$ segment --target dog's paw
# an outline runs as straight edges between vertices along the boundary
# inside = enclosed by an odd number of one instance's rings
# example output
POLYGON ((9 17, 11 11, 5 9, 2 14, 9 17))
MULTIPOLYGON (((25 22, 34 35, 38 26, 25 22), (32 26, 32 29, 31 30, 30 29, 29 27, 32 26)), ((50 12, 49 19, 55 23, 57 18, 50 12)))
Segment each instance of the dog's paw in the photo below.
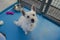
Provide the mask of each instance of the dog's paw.
POLYGON ((18 22, 17 21, 13 21, 15 22, 13 23, 17 25, 18 22))
POLYGON ((29 34, 27 33, 29 32, 25 32, 25 35, 29 34))
POLYGON ((14 24, 18 26, 22 26, 21 25, 18 21, 14 21, 14 24))

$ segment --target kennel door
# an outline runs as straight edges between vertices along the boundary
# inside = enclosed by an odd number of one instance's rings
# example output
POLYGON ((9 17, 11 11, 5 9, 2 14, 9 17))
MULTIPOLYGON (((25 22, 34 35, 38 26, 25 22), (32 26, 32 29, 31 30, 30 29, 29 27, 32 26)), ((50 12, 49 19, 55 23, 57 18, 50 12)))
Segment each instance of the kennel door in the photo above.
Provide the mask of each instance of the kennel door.
POLYGON ((44 6, 46 0, 22 0, 21 3, 23 6, 24 8, 25 6, 28 7, 30 9, 33 4, 34 4, 34 5, 36 8, 36 12, 38 13, 42 12, 42 10, 44 6))
POLYGON ((54 21, 60 25, 60 0, 52 0, 51 6, 50 4, 48 11, 47 9, 47 11, 45 15, 46 16, 50 19, 54 21))

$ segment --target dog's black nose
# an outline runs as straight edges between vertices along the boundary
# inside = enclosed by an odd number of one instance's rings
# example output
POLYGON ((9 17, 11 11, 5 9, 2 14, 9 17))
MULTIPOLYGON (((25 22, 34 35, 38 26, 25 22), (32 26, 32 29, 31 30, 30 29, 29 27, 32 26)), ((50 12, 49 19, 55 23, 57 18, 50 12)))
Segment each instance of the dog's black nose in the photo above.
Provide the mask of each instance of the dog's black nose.
POLYGON ((31 22, 34 23, 34 19, 31 19, 31 22))

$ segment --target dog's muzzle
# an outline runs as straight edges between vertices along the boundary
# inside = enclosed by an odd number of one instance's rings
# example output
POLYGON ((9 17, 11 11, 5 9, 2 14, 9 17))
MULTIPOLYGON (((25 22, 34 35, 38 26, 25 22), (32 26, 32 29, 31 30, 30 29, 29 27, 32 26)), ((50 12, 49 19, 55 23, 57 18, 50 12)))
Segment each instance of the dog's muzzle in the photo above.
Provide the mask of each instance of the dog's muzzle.
POLYGON ((34 19, 31 19, 31 22, 34 23, 34 19))

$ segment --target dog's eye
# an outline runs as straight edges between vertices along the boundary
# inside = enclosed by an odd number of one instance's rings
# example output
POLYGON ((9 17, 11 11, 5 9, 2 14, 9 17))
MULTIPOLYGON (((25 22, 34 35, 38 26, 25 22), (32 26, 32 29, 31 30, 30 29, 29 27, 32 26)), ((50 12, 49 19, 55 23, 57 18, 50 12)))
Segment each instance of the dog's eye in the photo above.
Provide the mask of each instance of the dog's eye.
POLYGON ((35 14, 31 14, 34 16, 35 16, 35 14))
POLYGON ((29 18, 29 16, 26 17, 29 18))

